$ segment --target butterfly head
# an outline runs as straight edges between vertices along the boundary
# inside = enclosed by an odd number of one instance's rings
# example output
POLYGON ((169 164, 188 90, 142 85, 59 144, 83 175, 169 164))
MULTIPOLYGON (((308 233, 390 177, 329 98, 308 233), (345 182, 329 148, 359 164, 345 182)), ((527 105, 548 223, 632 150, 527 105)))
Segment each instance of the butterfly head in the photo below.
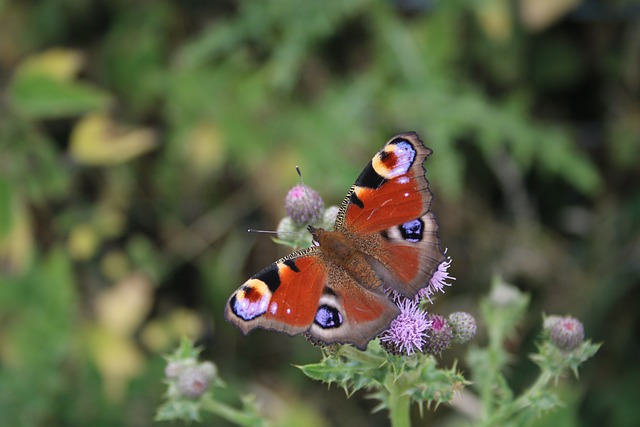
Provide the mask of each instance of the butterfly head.
POLYGON ((318 245, 319 245, 322 239, 322 236, 325 231, 325 230, 321 228, 317 228, 311 225, 310 224, 307 228, 307 230, 312 234, 313 240, 313 244, 317 246, 318 245))

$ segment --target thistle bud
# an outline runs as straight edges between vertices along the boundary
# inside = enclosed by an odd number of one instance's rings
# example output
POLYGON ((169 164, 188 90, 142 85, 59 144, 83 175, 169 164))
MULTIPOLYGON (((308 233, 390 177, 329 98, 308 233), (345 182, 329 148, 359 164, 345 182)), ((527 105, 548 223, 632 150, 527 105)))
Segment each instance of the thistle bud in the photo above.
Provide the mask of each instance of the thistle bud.
POLYGON ((584 340, 584 329, 582 323, 578 320, 570 316, 566 316, 556 321, 550 328, 550 342, 562 351, 571 351, 577 348, 584 340))
POLYGON ((203 395, 206 391, 212 376, 209 368, 202 369, 202 366, 190 366, 183 369, 178 378, 177 385, 178 390, 181 395, 188 398, 197 398, 203 395))
POLYGON ((453 336, 452 329, 447 320, 443 316, 435 314, 429 314, 427 317, 431 324, 427 338, 425 339, 424 352, 433 355, 437 355, 450 346, 453 336))
POLYGON ((321 222, 321 227, 327 229, 333 229, 338 214, 340 210, 338 206, 330 206, 324 211, 321 222))
POLYGON ((477 326, 475 318, 467 312, 454 312, 449 315, 448 320, 452 330, 453 340, 455 343, 460 344, 470 341, 476 334, 477 326))
POLYGON ((295 225, 300 226, 314 224, 321 218, 324 210, 324 202, 318 193, 314 190, 308 187, 299 184, 290 189, 285 199, 285 209, 295 225))

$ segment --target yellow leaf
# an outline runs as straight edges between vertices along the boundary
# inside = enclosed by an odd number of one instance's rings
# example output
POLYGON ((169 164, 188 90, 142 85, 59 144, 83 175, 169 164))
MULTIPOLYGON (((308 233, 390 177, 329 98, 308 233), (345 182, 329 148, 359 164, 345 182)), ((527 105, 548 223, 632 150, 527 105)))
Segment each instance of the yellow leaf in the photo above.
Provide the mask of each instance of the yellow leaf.
POLYGON ((102 273, 111 280, 117 280, 122 279, 125 275, 129 273, 130 269, 129 261, 126 255, 123 251, 113 250, 105 254, 102 259, 101 266, 102 273))
POLYGON ((539 31, 551 25, 572 10, 579 4, 579 0, 520 0, 520 8, 521 18, 525 28, 534 31, 539 31))
POLYGON ((87 338, 85 342, 88 344, 90 354, 104 381, 105 393, 110 400, 119 401, 124 397, 126 386, 129 380, 139 374, 144 366, 144 357, 135 345, 132 339, 120 335, 98 325, 93 325, 86 330, 87 338))
POLYGON ((71 257, 76 260, 82 261, 90 259, 95 253, 100 239, 99 239, 95 230, 89 224, 79 224, 72 229, 67 242, 67 247, 71 257))
POLYGON ((177 309, 172 311, 169 318, 169 324, 176 337, 180 337, 184 336, 195 339, 203 333, 204 328, 202 320, 196 311, 183 308, 181 309, 177 309))
POLYGON ((141 274, 131 274, 111 288, 101 292, 98 296, 96 302, 96 308, 99 324, 109 331, 120 336, 129 337, 147 316, 152 304, 152 297, 153 289, 151 284, 147 278, 141 274))
POLYGON ((162 319, 158 320, 154 320, 146 324, 142 331, 140 337, 143 344, 150 350, 157 353, 166 351, 175 343, 175 338, 167 326, 166 321, 167 320, 162 319))
POLYGON ((127 128, 115 122, 105 113, 93 113, 82 118, 75 126, 71 134, 70 151, 73 158, 80 163, 95 166, 105 166, 118 164, 128 161, 153 149, 157 145, 155 132, 148 128, 127 128))
POLYGON ((202 122, 191 130, 185 141, 184 148, 185 157, 190 169, 199 176, 207 176, 218 169, 224 163, 225 157, 225 148, 221 141, 221 136, 217 127, 208 122, 202 122))
POLYGON ((30 217, 28 211, 22 202, 16 197, 11 197, 9 209, 10 221, 10 228, 6 234, 0 237, 0 274, 17 274, 24 271, 31 259, 31 255, 33 251, 33 238, 30 217))
POLYGON ((478 21, 481 27, 487 36, 496 41, 506 41, 511 37, 512 29, 512 19, 510 11, 510 2, 506 0, 487 0, 476 3, 475 13, 478 21))
POLYGON ((53 48, 31 56, 24 60, 18 67, 16 71, 16 76, 31 74, 41 75, 50 77, 56 81, 65 82, 73 80, 84 64, 84 55, 80 52, 76 50, 60 48, 53 48))
POLYGON ((196 311, 183 308, 173 309, 168 315, 148 323, 144 328, 141 334, 142 341, 150 350, 158 352, 165 351, 172 345, 179 341, 183 337, 188 337, 195 340, 202 335, 204 328, 203 321, 196 311))
POLYGON ((94 222, 96 227, 100 232, 101 235, 107 237, 115 237, 121 234, 126 224, 126 217, 122 210, 108 205, 108 203, 101 203, 96 212, 96 217, 94 222))

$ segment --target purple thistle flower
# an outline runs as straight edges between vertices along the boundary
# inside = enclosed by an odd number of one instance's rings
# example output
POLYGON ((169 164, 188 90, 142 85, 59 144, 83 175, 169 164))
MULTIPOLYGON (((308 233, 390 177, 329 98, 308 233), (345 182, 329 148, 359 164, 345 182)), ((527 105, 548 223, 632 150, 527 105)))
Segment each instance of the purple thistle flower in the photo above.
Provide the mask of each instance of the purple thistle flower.
POLYGON ((417 299, 427 299, 431 303, 433 302, 431 298, 436 292, 440 292, 444 293, 444 286, 451 286, 451 284, 447 282, 451 280, 456 280, 455 277, 451 276, 448 271, 452 261, 451 257, 447 257, 438 267, 438 268, 434 273, 427 286, 419 290, 417 295, 417 299))
POLYGON ((295 225, 300 226, 314 224, 322 217, 324 209, 324 203, 321 197, 315 190, 300 184, 298 184, 290 189, 285 198, 285 209, 295 225))
POLYGON ((389 328, 380 334, 380 339, 381 343, 386 350, 393 354, 403 354, 408 355, 412 354, 416 351, 421 351, 426 337, 426 333, 429 329, 431 325, 427 318, 427 313, 421 310, 416 300, 404 298, 396 303, 400 309, 400 313, 391 323, 389 328))
POLYGON ((435 314, 431 314, 427 316, 431 325, 429 334, 425 342, 425 353, 433 355, 437 355, 450 346, 453 336, 452 329, 447 320, 443 316, 435 314))

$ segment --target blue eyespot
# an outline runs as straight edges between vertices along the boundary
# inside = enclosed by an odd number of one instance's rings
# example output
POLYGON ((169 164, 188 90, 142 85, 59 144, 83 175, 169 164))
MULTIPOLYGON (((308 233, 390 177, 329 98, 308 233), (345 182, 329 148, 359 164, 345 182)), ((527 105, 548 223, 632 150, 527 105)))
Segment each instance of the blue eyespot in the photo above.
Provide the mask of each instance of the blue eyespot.
POLYGON ((338 310, 334 307, 326 305, 321 305, 318 309, 315 318, 315 323, 324 329, 337 328, 343 323, 342 316, 338 310))
POLYGON ((421 241, 423 237, 424 228, 424 224, 421 219, 416 219, 400 225, 398 228, 401 234, 403 239, 409 242, 415 243, 421 241))

